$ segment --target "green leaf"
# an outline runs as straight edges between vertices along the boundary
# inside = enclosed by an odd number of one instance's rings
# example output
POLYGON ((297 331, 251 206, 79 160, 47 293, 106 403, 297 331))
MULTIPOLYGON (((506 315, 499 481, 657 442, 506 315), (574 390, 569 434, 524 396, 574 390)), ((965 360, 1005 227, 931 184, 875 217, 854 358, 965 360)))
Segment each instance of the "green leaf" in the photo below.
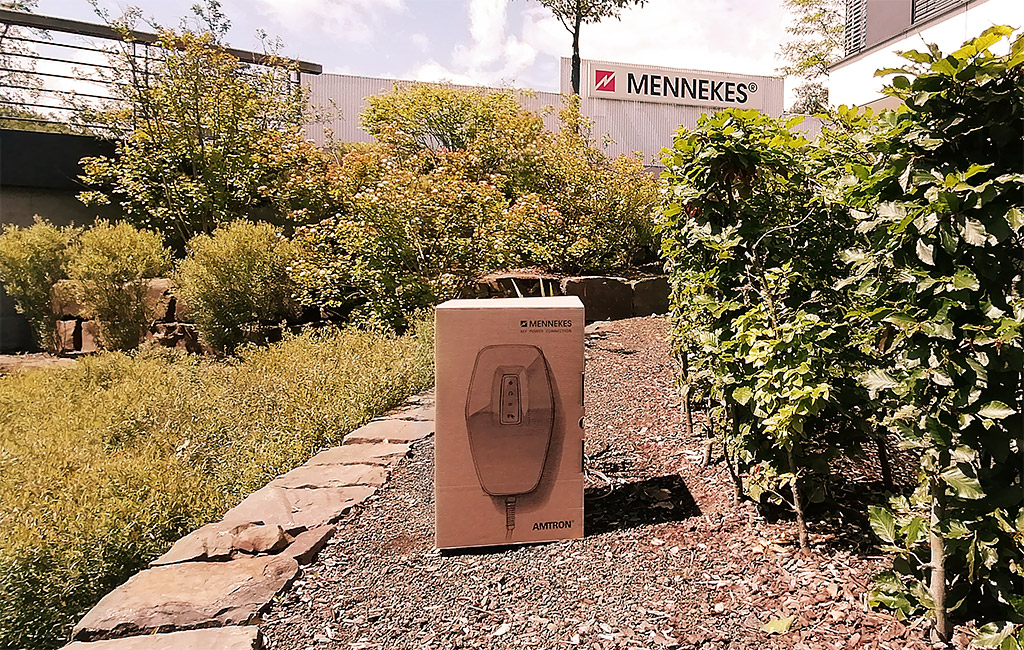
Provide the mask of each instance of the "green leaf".
POLYGON ((972 640, 974 646, 985 648, 998 648, 1014 631, 1015 625, 1010 622, 992 622, 981 626, 972 640))
POLYGON ((863 386, 872 391, 876 391, 891 388, 897 386, 898 382, 890 375, 886 371, 879 369, 873 369, 857 377, 863 386))
POLYGON ((795 619, 794 615, 789 617, 775 618, 766 623, 762 628, 762 630, 770 634, 784 634, 789 632, 795 619))
POLYGON ((965 241, 970 244, 976 246, 983 246, 989 240, 989 235, 983 224, 976 219, 966 218, 961 233, 965 241))
POLYGON ((905 543, 907 550, 911 549, 920 541, 924 538, 924 534, 926 527, 924 520, 920 517, 914 516, 906 525, 902 527, 901 531, 905 539, 905 543))
POLYGON ((1004 218, 1013 230, 1016 231, 1020 230, 1024 224, 1024 211, 1017 208, 1011 208, 1006 214, 1004 218))
POLYGON ((953 278, 953 286, 957 289, 969 289, 976 292, 980 287, 977 277, 973 272, 965 268, 958 269, 953 278))
POLYGON ((916 247, 917 254, 920 260, 927 265, 934 266, 934 246, 926 244, 920 238, 917 242, 916 247))
POLYGON ((978 479, 966 476, 959 467, 954 467, 943 471, 940 475, 944 482, 948 484, 956 493, 960 498, 971 499, 979 499, 984 497, 985 493, 978 479))
POLYGON ((888 322, 893 324, 902 329, 908 329, 918 325, 918 321, 914 318, 904 313, 898 312, 892 314, 884 319, 884 322, 888 322))
POLYGON ((899 219, 906 216, 906 209, 902 206, 893 202, 886 202, 878 205, 877 212, 878 216, 881 217, 891 219, 899 219))
POLYGON ((986 404, 979 409, 978 415, 985 418, 994 419, 1002 419, 1016 414, 1016 411, 1001 401, 993 401, 986 404))
POLYGON ((753 394, 752 389, 748 386, 740 386, 733 391, 733 397, 739 404, 745 405, 749 402, 753 394))
POLYGON ((879 506, 869 506, 869 522, 872 529, 880 539, 891 544, 895 543, 896 527, 896 523, 894 518, 888 510, 879 506))

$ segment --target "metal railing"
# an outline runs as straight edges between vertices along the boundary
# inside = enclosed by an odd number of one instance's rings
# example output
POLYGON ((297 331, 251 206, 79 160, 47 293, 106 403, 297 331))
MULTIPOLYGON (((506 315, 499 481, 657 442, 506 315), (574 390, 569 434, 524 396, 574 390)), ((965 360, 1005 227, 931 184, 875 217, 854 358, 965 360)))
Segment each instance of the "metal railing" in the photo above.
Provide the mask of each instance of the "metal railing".
MULTIPOLYGON (((54 128, 86 132, 92 129, 105 129, 104 125, 88 122, 89 112, 116 107, 122 100, 116 88, 125 85, 121 69, 110 63, 113 48, 121 48, 120 59, 128 57, 139 70, 149 71, 167 55, 158 34, 134 30, 123 32, 111 26, 0 9, 0 122, 16 128, 54 128)), ((301 74, 322 74, 322 67, 318 64, 232 48, 219 48, 249 66, 283 66, 290 70, 290 83, 301 84, 301 74)))

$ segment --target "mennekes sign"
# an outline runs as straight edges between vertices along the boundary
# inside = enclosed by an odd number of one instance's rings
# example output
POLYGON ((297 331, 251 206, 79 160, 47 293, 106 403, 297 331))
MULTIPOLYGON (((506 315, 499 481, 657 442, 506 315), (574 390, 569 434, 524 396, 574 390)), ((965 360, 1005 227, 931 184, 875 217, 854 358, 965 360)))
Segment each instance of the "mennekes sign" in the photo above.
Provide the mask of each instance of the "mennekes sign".
POLYGON ((628 66, 598 62, 588 62, 588 97, 596 98, 657 102, 684 105, 754 108, 762 110, 767 102, 762 84, 767 78, 707 72, 628 66))

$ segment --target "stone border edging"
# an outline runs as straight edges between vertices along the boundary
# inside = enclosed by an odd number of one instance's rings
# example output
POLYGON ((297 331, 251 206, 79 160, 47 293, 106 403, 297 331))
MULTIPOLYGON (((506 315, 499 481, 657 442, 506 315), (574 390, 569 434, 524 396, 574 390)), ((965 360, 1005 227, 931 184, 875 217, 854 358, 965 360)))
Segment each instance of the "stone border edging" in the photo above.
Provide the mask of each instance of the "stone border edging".
POLYGON ((225 650, 261 650, 263 638, 255 624, 276 596, 288 588, 304 566, 311 563, 333 534, 337 521, 384 486, 390 469, 409 454, 410 444, 434 433, 433 389, 408 398, 401 406, 346 435, 342 445, 322 451, 302 465, 278 477, 228 511, 220 521, 204 526, 175 542, 170 550, 102 599, 78 623, 71 634, 74 641, 62 650, 183 650, 196 647, 221 648, 225 650))

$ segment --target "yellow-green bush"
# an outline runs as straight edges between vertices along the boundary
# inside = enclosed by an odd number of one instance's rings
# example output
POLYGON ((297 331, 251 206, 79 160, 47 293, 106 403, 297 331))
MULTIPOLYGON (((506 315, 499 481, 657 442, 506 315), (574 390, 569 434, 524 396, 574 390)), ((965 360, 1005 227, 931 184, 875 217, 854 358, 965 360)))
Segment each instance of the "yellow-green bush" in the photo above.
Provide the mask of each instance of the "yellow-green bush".
POLYGON ((231 352, 243 342, 264 342, 262 322, 276 322, 297 313, 297 302, 292 298, 293 286, 287 268, 295 257, 295 247, 274 227, 268 224, 237 220, 219 228, 210 235, 199 235, 188 241, 186 258, 180 262, 175 277, 179 297, 185 301, 205 340, 216 349, 231 352))
POLYGON ((356 330, 291 337, 266 349, 246 348, 228 362, 213 362, 166 351, 141 350, 133 356, 111 353, 82 359, 72 369, 36 371, 0 378, 0 554, 0 648, 57 647, 66 639, 70 628, 97 600, 190 530, 210 521, 275 476, 308 459, 316 450, 339 442, 345 433, 432 382, 432 332, 428 323, 417 323, 408 335, 397 337, 356 330))
POLYGON ((161 236, 151 231, 139 230, 124 222, 113 225, 105 221, 100 221, 85 232, 71 250, 67 266, 68 278, 73 281, 85 315, 97 321, 101 343, 106 349, 131 350, 139 345, 153 316, 151 309, 146 303, 147 279, 160 276, 171 268, 170 252, 164 248, 161 236))
POLYGON ((37 216, 33 225, 24 228, 13 225, 4 226, 0 239, 0 278, 10 296, 15 299, 18 311, 25 315, 33 330, 38 344, 49 351, 57 349, 56 318, 51 301, 51 289, 54 283, 66 277, 64 266, 67 260, 69 246, 81 230, 69 227, 59 228, 37 216))

